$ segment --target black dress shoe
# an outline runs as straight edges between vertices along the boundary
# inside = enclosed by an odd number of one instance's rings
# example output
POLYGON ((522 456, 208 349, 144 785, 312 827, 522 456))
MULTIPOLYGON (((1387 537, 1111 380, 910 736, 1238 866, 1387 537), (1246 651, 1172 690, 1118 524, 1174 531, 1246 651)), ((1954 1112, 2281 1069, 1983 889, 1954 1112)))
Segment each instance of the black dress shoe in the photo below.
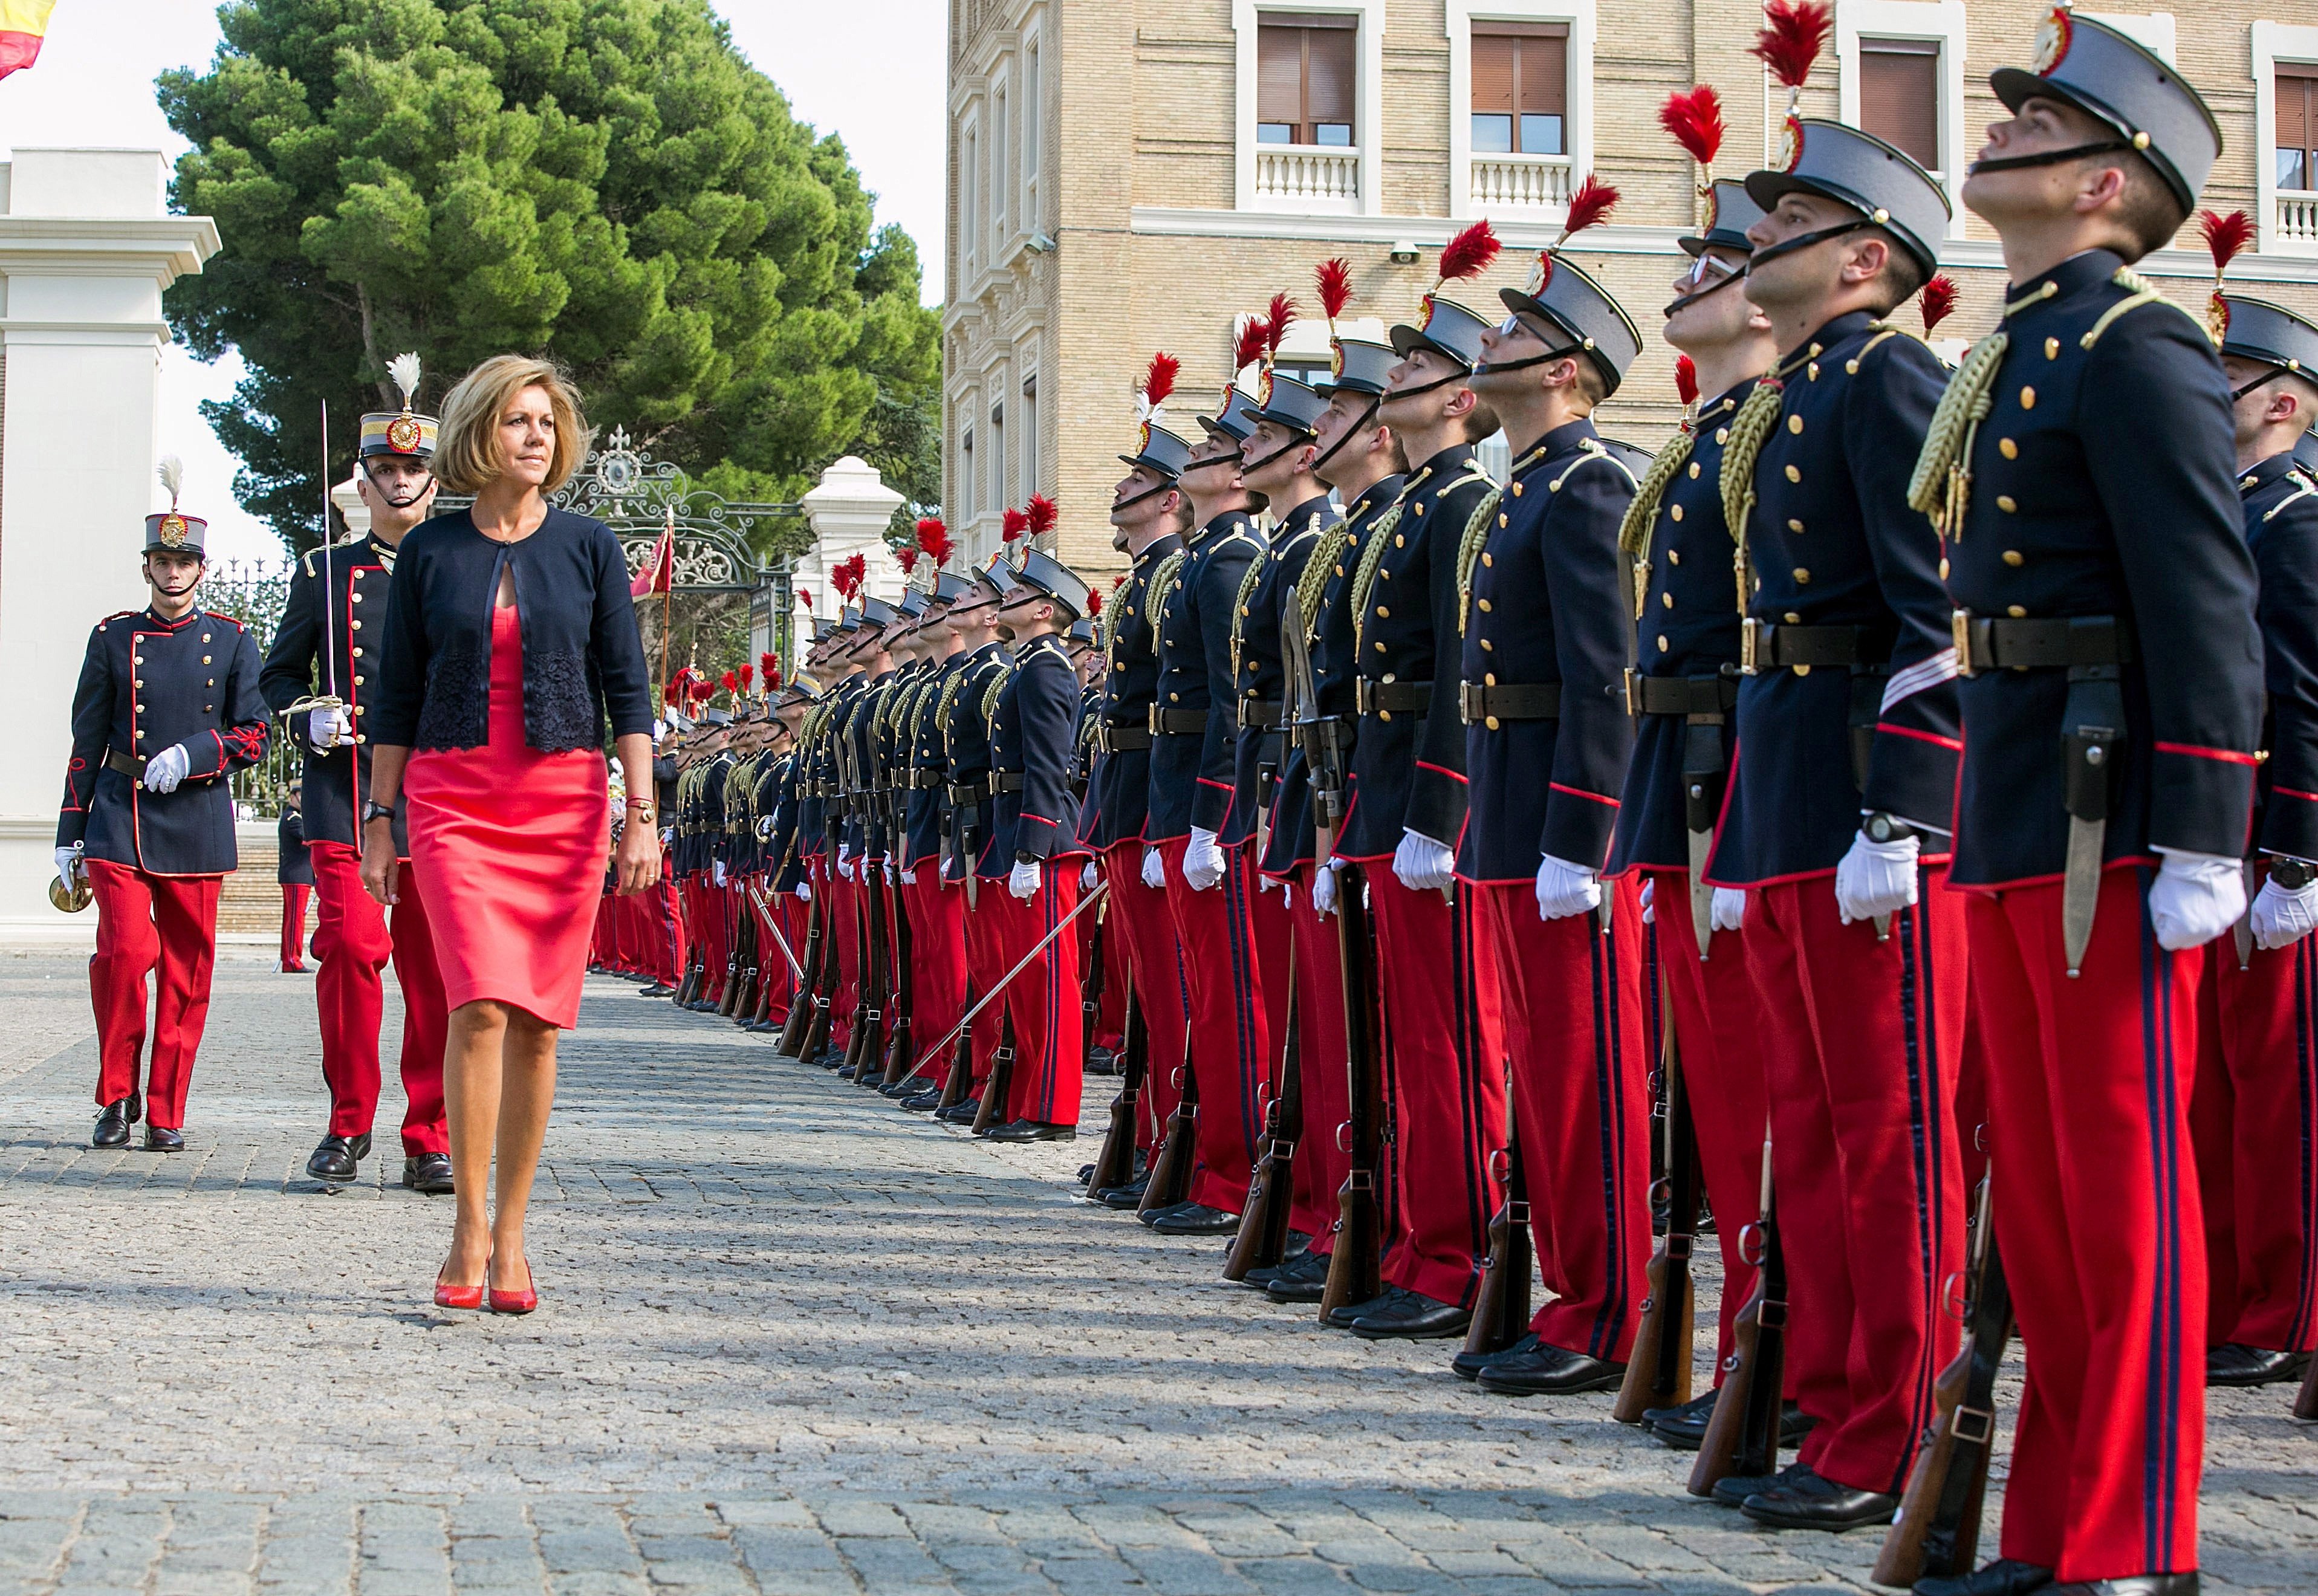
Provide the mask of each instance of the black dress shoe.
POLYGON ((1470 1326, 1470 1310, 1452 1304, 1439 1301, 1413 1291, 1404 1291, 1401 1298, 1372 1314, 1357 1316, 1349 1326, 1354 1335, 1365 1340, 1429 1340, 1465 1334, 1470 1326))
POLYGON ((1266 1287, 1283 1271, 1306 1256, 1311 1238, 1302 1233, 1291 1231, 1288 1237, 1281 1261, 1275 1265, 1252 1269, 1235 1283, 1257 1289, 1266 1287))
POLYGON ((1810 1468, 1799 1466, 1781 1484, 1743 1500, 1739 1511, 1748 1519, 1774 1528, 1815 1529, 1837 1533, 1873 1525, 1889 1525, 1900 1504, 1896 1494, 1855 1488, 1828 1480, 1810 1468))
POLYGON ((1357 1319, 1383 1310, 1408 1294, 1402 1287, 1387 1284, 1377 1297, 1341 1305, 1325 1315, 1324 1322, 1331 1327, 1349 1329, 1357 1319))
POLYGON ((1514 1343, 1492 1352, 1477 1354, 1460 1350, 1451 1360, 1451 1370, 1460 1378, 1469 1382, 1477 1379, 1483 1367, 1497 1360, 1526 1354, 1537 1349, 1541 1344, 1535 1333, 1526 1333, 1514 1343))
POLYGON ((937 1111, 936 1117, 944 1123, 971 1125, 979 1113, 980 1104, 978 1099, 968 1098, 962 1100, 949 1107, 937 1111))
POLYGON ((1094 1201, 1116 1210, 1130 1210, 1138 1208, 1147 1188, 1148 1172, 1123 1186, 1103 1188, 1092 1194, 1094 1201))
POLYGON ((424 1152, 404 1160, 402 1185, 423 1195, 452 1195, 455 1190, 452 1163, 447 1152, 424 1152))
POLYGON ((919 1091, 910 1096, 897 1099, 901 1107, 912 1112, 930 1112, 939 1107, 941 1095, 939 1089, 936 1088, 919 1091))
POLYGON ((941 1082, 924 1076, 913 1074, 892 1084, 881 1086, 878 1089, 882 1095, 891 1099, 898 1100, 930 1091, 939 1098, 941 1082))
POLYGON ((2256 1386, 2300 1380, 2310 1360, 2311 1353, 2260 1349, 2233 1342, 2209 1348, 2206 1357, 2206 1384, 2210 1386, 2256 1386))
POLYGON ((652 998, 662 998, 673 996, 677 989, 669 987, 655 981, 651 985, 641 989, 637 995, 641 997, 652 998))
POLYGON ((2152 1574, 2045 1586, 2048 1596, 2198 1596, 2200 1586, 2197 1571, 2169 1574, 2152 1574))
POLYGON ((178 1152, 184 1149, 184 1140, 181 1131, 175 1128, 167 1128, 148 1124, 144 1143, 147 1151, 159 1152, 178 1152))
POLYGON ((1087 1074, 1110 1076, 1120 1073, 1115 1056, 1110 1050, 1097 1046, 1087 1051, 1083 1071, 1087 1074))
POLYGON ((356 1178, 358 1161, 369 1154, 372 1138, 367 1134, 353 1137, 327 1134, 308 1161, 307 1172, 318 1179, 338 1182, 350 1181, 356 1178))
POLYGON ((1913 1588, 1917 1596, 2025 1596, 2051 1585, 2054 1570, 2014 1559, 2000 1558, 1968 1574, 1958 1576, 1927 1576, 1918 1581, 1913 1588))
POLYGON ((1695 1450, 1702 1442, 1704 1429, 1711 1417, 1717 1394, 1712 1389, 1681 1404, 1645 1409, 1640 1421, 1642 1429, 1676 1449, 1695 1450), (1676 1431, 1671 1437, 1666 1432, 1668 1428, 1676 1431))
POLYGON ((1151 1228, 1159 1233, 1168 1235, 1227 1235, 1235 1233, 1240 1224, 1240 1215, 1197 1203, 1186 1203, 1152 1216, 1151 1228))
POLYGON ((1478 1384, 1485 1390, 1505 1395, 1569 1394, 1616 1389, 1622 1382, 1626 1365, 1540 1342, 1531 1351, 1489 1362, 1478 1375, 1478 1384))
POLYGON ((1265 1294, 1273 1301, 1284 1303, 1316 1304, 1323 1299, 1331 1263, 1330 1257, 1307 1251, 1280 1268, 1264 1287, 1265 1294))
POLYGON ((1804 1466, 1792 1462, 1773 1474, 1756 1475, 1736 1475, 1726 1476, 1716 1484, 1711 1493, 1712 1500, 1722 1506, 1738 1508, 1748 1497, 1780 1485, 1804 1466))
POLYGON ((135 1117, 130 1107, 131 1099, 122 1098, 105 1106, 96 1117, 89 1145, 98 1149, 124 1147, 129 1143, 131 1125, 135 1117))
POLYGON ((1075 1125, 1049 1124, 1023 1119, 995 1128, 989 1133, 988 1139, 996 1143, 1019 1143, 1074 1140, 1078 1133, 1075 1125))

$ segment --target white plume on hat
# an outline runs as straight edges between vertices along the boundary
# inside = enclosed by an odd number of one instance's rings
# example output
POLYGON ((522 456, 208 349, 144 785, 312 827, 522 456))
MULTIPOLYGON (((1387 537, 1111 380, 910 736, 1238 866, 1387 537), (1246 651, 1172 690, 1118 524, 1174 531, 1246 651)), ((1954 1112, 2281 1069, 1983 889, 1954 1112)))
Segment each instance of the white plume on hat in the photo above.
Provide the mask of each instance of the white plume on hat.
POLYGON ((403 410, 407 413, 412 409, 421 379, 421 360, 415 351, 396 355, 387 363, 387 373, 401 392, 403 410))
POLYGON ((163 456, 158 462, 157 474, 160 483, 170 495, 172 512, 177 508, 184 473, 184 464, 180 457, 172 454, 163 456))

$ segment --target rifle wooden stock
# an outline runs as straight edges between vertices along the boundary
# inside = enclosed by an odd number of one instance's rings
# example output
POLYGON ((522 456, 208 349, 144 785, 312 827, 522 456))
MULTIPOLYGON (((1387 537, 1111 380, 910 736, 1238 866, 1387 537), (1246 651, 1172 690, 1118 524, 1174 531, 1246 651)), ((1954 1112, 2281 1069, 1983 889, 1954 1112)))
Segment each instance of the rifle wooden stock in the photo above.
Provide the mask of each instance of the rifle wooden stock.
POLYGON ((810 904, 804 952, 803 956, 804 974, 795 987, 788 1012, 776 1044, 776 1052, 783 1055, 801 1059, 807 1030, 813 1015, 813 993, 819 982, 820 966, 823 955, 823 903, 817 893, 810 904))
POLYGON ((1934 1382, 1935 1409, 1912 1465, 1898 1514, 1884 1540, 1871 1577, 1878 1583, 1909 1587, 1926 1576, 1960 1576, 1972 1573, 1995 1436, 1994 1388, 2012 1322, 2011 1299, 1992 1231, 1992 1200, 1989 1179, 1981 1181, 1972 1265, 1968 1273, 1963 1343, 1934 1382))
POLYGON ((1137 1213, 1148 1213, 1187 1201, 1194 1167, 1198 1109, 1198 1078, 1192 1066, 1190 1042, 1187 1028, 1181 1093, 1174 1111, 1168 1120, 1163 1143, 1151 1162, 1150 1177, 1137 1213))
POLYGON ((1381 1293, 1382 1213, 1379 1197, 1384 1106, 1373 935, 1363 881, 1358 866, 1346 866, 1338 873, 1336 908, 1345 1018, 1350 1116, 1343 1131, 1352 1166, 1340 1193, 1340 1206, 1320 1311, 1323 1320, 1337 1307, 1370 1299, 1381 1293))
POLYGON ((1762 1239, 1756 1288, 1733 1323, 1733 1351, 1724 1364, 1722 1384, 1686 1488, 1693 1495, 1708 1496, 1724 1476, 1774 1474, 1783 1412, 1783 1340, 1787 1309, 1783 1254, 1774 1215, 1771 1147, 1766 1139, 1758 1233, 1762 1239))
POLYGON ((1691 1270, 1703 1183, 1695 1136, 1675 1034, 1667 975, 1660 972, 1661 1066, 1663 1134, 1653 1138, 1660 1146, 1669 1199, 1667 1226, 1647 1267, 1648 1296, 1613 1414, 1619 1422, 1640 1423, 1647 1409, 1678 1406, 1692 1400, 1696 1292, 1691 1270))
POLYGON ((1006 1124, 1004 1114, 1010 1098, 1016 1058, 1015 1037, 1011 1011, 1002 1011, 1000 1044, 993 1050, 990 1072, 985 1079, 971 1128, 978 1135, 995 1125, 1006 1124))
POLYGON ((1530 1205, 1527 1197, 1525 1171, 1508 1080, 1508 1123, 1502 1179, 1506 1194, 1487 1227, 1488 1260, 1478 1287, 1464 1349, 1477 1358, 1508 1349, 1529 1331, 1532 1267, 1530 1205))
POLYGON ((719 1015, 729 1019, 734 1011, 740 994, 747 956, 746 949, 750 941, 750 926, 745 919, 734 927, 724 979, 717 1008, 719 1015))
POLYGON ((1300 1005, 1297 996, 1294 946, 1291 941, 1288 970, 1289 1007, 1281 1064, 1281 1089, 1265 1104, 1265 1152, 1252 1173, 1248 1197, 1223 1270, 1224 1280, 1242 1281, 1252 1269, 1275 1268, 1285 1260, 1293 1203, 1292 1157, 1302 1131, 1300 1071, 1298 1056, 1300 1028, 1300 1005))
POLYGON ((2296 1420, 2318 1421, 2318 1357, 2313 1357, 2292 1412, 2296 1420))
POLYGON ((873 1089, 883 1083, 887 1063, 886 1049, 894 992, 889 895, 879 867, 866 860, 863 866, 869 928, 867 938, 868 963, 864 965, 865 1004, 875 996, 865 1022, 856 1021, 861 1042, 851 1079, 855 1085, 873 1089))
POLYGON ((1086 1186, 1090 1193, 1123 1187, 1132 1182, 1137 1136, 1137 1121, 1147 1068, 1147 1031, 1139 1010, 1135 990, 1130 979, 1126 994, 1122 1032, 1121 1087, 1111 1106, 1108 1130, 1086 1186))
POLYGON ((1082 1059, 1091 1058, 1095 1051, 1102 1002, 1106 993, 1105 942, 1108 903, 1097 910, 1087 957, 1087 966, 1082 973, 1082 1059))
POLYGON ((697 998, 705 974, 705 956, 700 953, 696 941, 688 944, 686 967, 673 1000, 679 1007, 687 1006, 697 998))
MULTIPOLYGON (((959 1027, 953 1043, 949 1063, 936 1111, 947 1110, 963 1100, 971 1083, 974 1039, 973 1023, 970 1018, 959 1027)), ((964 997, 970 1011, 977 997, 970 977, 964 997)))
POLYGON ((857 1079, 869 1054, 866 1050, 874 1038, 882 1049, 881 973, 878 967, 879 916, 876 907, 876 892, 870 886, 867 859, 855 863, 864 892, 864 904, 856 919, 859 990, 847 1048, 837 1067, 841 1079, 857 1079))

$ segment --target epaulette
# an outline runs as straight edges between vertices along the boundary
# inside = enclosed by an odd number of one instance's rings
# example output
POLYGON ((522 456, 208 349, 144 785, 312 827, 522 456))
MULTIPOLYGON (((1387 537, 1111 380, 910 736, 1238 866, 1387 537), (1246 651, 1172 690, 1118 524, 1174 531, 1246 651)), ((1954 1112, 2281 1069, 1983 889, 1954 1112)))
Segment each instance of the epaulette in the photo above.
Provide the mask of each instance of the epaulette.
POLYGON ((2113 274, 2112 282, 2127 291, 2127 297, 2109 308, 2079 340, 2080 348, 2090 352, 2107 330, 2125 314, 2141 306, 2152 303, 2165 305, 2179 311, 2197 326, 2196 318, 2169 299, 2150 280, 2125 265, 2113 274))
POLYGON ((206 611, 202 612, 209 620, 232 626, 237 632, 242 632, 247 630, 240 622, 230 615, 219 612, 206 611))
POLYGON ((2298 471, 2289 471, 2287 479, 2296 483, 2296 491, 2287 496, 2264 514, 2262 524, 2266 525, 2291 505, 2304 498, 2318 497, 2318 486, 2298 471))

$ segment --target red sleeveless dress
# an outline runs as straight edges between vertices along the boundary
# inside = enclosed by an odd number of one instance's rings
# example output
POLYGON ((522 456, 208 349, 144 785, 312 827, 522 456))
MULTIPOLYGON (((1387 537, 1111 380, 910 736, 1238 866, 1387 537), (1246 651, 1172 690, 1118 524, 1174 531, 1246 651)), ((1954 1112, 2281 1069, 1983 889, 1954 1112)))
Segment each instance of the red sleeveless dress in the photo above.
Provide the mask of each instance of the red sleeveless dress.
POLYGON ((608 848, 606 761, 597 749, 543 753, 526 746, 521 633, 516 608, 494 608, 488 742, 479 749, 413 751, 403 785, 413 870, 434 937, 448 1007, 486 999, 512 1004, 562 1029, 575 1027, 608 848))

